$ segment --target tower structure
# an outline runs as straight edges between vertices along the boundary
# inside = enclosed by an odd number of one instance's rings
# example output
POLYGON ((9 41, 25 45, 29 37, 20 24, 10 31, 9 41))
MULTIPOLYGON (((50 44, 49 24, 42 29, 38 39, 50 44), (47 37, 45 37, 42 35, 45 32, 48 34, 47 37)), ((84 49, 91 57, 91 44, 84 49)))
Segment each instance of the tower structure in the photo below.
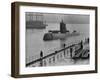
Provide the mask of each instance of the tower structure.
POLYGON ((63 19, 61 23, 60 21, 60 32, 62 33, 66 33, 66 25, 63 21, 63 19))

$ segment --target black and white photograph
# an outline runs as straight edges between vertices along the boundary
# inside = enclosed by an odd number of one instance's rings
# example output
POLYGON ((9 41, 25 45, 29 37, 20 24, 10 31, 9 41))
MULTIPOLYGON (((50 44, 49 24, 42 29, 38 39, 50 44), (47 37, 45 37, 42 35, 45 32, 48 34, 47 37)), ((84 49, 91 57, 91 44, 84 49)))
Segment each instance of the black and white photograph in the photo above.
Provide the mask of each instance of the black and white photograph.
POLYGON ((47 76, 64 75, 75 74, 96 73, 97 73, 97 7, 93 6, 70 5, 52 4, 38 3, 16 2, 12 4, 12 57, 11 55, 12 61, 12 76, 17 77, 30 77, 47 76))
POLYGON ((55 66, 59 66, 76 65, 86 65, 90 64, 90 42, 89 44, 90 36, 90 15, 84 14, 69 14, 53 13, 49 13, 31 12, 25 12, 25 26, 26 24, 25 39, 26 46, 25 48, 26 54, 25 58, 26 62, 26 67, 42 67, 55 66))

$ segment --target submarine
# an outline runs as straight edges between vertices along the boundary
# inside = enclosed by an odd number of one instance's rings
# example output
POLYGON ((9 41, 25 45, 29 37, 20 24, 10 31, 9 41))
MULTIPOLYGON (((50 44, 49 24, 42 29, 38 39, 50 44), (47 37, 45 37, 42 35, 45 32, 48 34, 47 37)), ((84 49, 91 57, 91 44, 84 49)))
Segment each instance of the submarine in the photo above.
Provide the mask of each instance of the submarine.
POLYGON ((46 33, 44 34, 43 39, 44 41, 48 41, 60 39, 66 39, 67 37, 76 36, 80 35, 80 33, 79 33, 75 30, 72 32, 71 32, 68 30, 66 30, 66 25, 63 21, 63 19, 60 23, 60 30, 50 30, 46 33))

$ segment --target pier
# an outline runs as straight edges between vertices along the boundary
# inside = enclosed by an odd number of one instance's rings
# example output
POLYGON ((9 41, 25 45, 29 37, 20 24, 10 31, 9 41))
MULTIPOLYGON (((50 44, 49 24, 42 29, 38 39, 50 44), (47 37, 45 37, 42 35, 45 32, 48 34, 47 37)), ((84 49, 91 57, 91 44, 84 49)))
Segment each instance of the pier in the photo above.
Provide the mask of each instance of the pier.
MULTIPOLYGON (((68 59, 72 60, 81 59, 89 59, 89 49, 83 48, 85 43, 86 46, 85 41, 83 45, 81 40, 81 42, 73 44, 72 44, 69 46, 68 47, 65 43, 63 46, 63 49, 54 51, 54 52, 45 56, 44 57, 43 52, 41 49, 40 54, 40 58, 37 59, 29 62, 27 64, 26 62, 26 67, 31 66, 35 66, 33 67, 38 66, 38 67, 41 66, 48 66, 49 63, 50 65, 58 63, 59 61, 67 59, 68 61, 68 59)), ((89 43, 86 44, 89 45, 89 43)))

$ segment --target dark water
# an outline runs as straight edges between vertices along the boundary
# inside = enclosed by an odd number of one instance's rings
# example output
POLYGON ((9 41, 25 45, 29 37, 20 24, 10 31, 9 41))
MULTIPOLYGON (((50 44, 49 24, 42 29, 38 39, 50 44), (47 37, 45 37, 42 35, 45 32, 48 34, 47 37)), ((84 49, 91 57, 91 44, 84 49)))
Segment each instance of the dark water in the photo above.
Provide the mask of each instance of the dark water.
MULTIPOLYGON (((64 44, 64 42, 67 46, 73 44, 73 43, 77 43, 81 40, 86 40, 84 39, 89 37, 89 24, 66 24, 67 29, 71 32, 74 30, 75 30, 81 34, 78 36, 77 36, 66 38, 66 40, 59 40, 47 41, 43 41, 43 39, 44 33, 45 33, 49 30, 59 30, 59 24, 47 24, 49 25, 45 28, 47 29, 27 29, 26 32, 26 63, 27 63, 40 57, 40 51, 42 50, 44 54, 44 56, 49 54, 55 51, 56 50, 60 50, 62 48, 62 44, 64 44)), ((69 62, 70 64, 70 61, 69 62)))

